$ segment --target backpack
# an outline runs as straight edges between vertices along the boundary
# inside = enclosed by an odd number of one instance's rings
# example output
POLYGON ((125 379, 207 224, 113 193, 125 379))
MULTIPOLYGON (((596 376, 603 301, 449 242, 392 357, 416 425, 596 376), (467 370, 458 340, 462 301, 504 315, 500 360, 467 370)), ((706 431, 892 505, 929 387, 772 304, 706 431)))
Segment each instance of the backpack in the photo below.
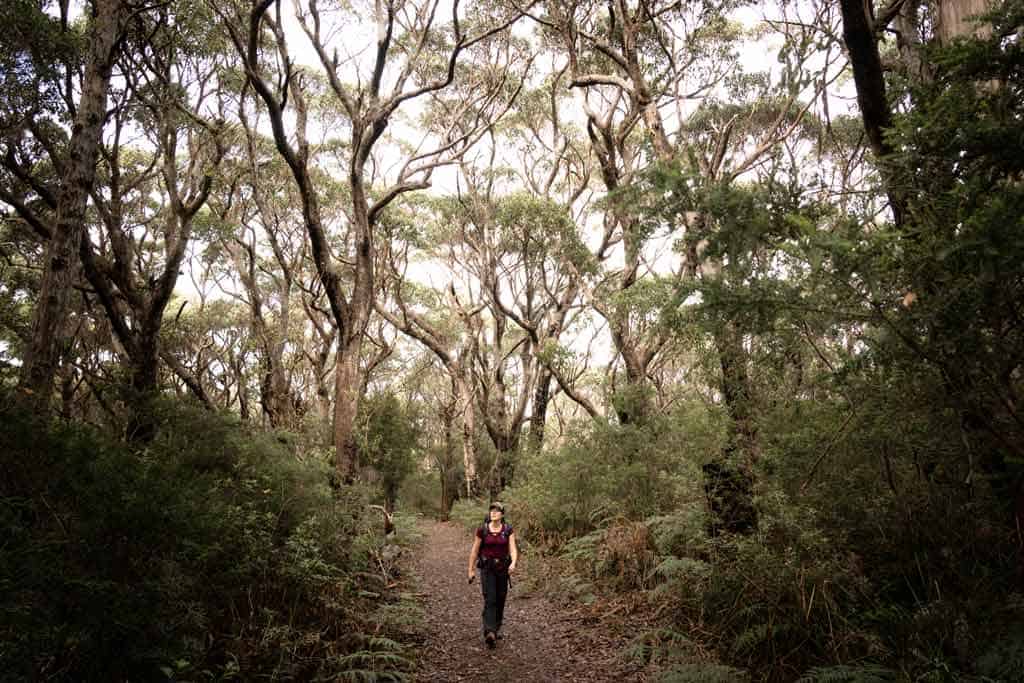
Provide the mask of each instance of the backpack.
MULTIPOLYGON (((500 533, 505 540, 507 541, 513 531, 512 526, 504 521, 502 521, 502 525, 500 533)), ((484 522, 477 530, 480 534, 481 538, 492 532, 488 530, 490 521, 489 517, 485 518, 484 522)))

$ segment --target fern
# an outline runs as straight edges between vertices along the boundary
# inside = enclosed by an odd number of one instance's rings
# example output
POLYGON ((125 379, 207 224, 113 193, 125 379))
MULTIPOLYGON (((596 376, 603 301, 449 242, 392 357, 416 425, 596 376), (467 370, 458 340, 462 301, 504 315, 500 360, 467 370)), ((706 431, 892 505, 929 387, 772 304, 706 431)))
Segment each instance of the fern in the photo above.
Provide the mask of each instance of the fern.
POLYGON ((846 665, 839 665, 827 667, 816 667, 811 669, 799 679, 797 683, 884 683, 896 680, 897 676, 895 671, 884 667, 872 664, 865 664, 856 666, 846 665))
POLYGON ((334 679, 356 683, 374 683, 408 681, 408 676, 403 672, 412 668, 412 661, 398 653, 404 649, 400 643, 384 637, 370 636, 365 639, 364 649, 339 658, 336 663, 339 670, 334 679))
POLYGON ((735 683, 750 680, 749 673, 745 670, 719 664, 693 663, 678 665, 660 675, 656 680, 657 683, 735 683))
POLYGON ((995 642, 977 661, 977 669, 979 673, 994 679, 1002 681, 1024 681, 1024 629, 1019 628, 1005 637, 995 642))
POLYGON ((763 643, 768 640, 779 630, 771 624, 763 623, 750 626, 738 635, 733 644, 733 652, 738 654, 747 651, 753 650, 763 643))
POLYGON ((682 579, 702 579, 710 573, 710 566, 706 563, 692 558, 684 557, 668 556, 658 563, 651 572, 652 576, 659 576, 667 580, 682 579))
POLYGON ((661 628, 645 632, 632 641, 627 650, 627 656, 644 663, 656 661, 668 661, 677 660, 683 656, 688 655, 694 651, 694 644, 688 637, 674 630, 666 628, 661 628))
POLYGON ((598 530, 574 539, 567 543, 562 553, 563 557, 571 561, 577 561, 594 562, 596 559, 596 549, 603 541, 605 532, 602 528, 598 530))

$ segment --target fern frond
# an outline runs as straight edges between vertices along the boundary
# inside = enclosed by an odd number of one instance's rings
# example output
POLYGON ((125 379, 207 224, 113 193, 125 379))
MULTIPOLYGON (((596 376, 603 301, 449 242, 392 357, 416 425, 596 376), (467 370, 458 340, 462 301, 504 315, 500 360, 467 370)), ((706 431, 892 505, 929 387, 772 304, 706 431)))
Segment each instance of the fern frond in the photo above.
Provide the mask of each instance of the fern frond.
POLYGON ((798 679, 798 683, 885 683, 896 680, 897 676, 896 672, 884 667, 872 664, 865 664, 861 665, 839 665, 827 667, 814 667, 798 679))
POLYGON ((656 680, 657 683, 733 683, 749 681, 750 677, 747 671, 720 664, 693 663, 678 665, 660 675, 656 680))
POLYGON ((1024 628, 1019 628, 994 643, 977 661, 977 669, 979 673, 993 679, 1001 681, 1024 681, 1024 628))

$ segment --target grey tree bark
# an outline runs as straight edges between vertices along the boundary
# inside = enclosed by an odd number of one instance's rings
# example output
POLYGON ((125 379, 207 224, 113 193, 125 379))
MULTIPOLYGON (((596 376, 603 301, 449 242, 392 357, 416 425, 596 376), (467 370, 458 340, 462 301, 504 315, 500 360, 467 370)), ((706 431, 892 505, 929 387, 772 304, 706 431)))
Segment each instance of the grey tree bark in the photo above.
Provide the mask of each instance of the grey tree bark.
POLYGON ((86 207, 95 179, 97 158, 105 121, 110 80, 128 5, 121 0, 97 0, 82 87, 57 197, 56 215, 46 249, 39 299, 33 317, 31 342, 27 350, 18 385, 26 402, 39 412, 48 412, 60 353, 68 339, 64 324, 72 291, 79 274, 79 252, 85 230, 86 207))

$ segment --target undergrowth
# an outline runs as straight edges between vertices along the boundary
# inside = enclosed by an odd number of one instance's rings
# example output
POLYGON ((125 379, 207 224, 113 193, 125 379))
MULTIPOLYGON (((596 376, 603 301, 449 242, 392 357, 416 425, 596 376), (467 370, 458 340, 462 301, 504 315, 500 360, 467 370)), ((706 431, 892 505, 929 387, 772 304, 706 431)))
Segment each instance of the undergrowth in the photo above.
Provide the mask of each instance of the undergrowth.
POLYGON ((143 448, 133 448, 88 426, 44 422, 8 409, 0 418, 5 425, 0 438, 0 524, 4 538, 0 561, 0 588, 5 596, 0 621, 0 662, 5 680, 95 681, 144 680, 404 680, 410 665, 405 646, 389 637, 401 600, 388 573, 379 516, 367 511, 370 493, 361 487, 333 487, 329 463, 293 449, 287 434, 251 432, 233 418, 170 402, 162 407, 159 437, 143 448))
MULTIPOLYGON (((1014 586, 1015 543, 996 496, 980 481, 969 498, 921 476, 911 463, 892 461, 888 477, 879 477, 877 460, 863 458, 875 442, 888 438, 891 454, 899 451, 881 423, 876 436, 862 423, 860 436, 836 447, 827 466, 820 467, 814 487, 803 486, 816 454, 806 441, 833 432, 840 416, 819 405, 815 428, 780 414, 756 477, 757 530, 749 535, 712 534, 698 463, 707 457, 686 447, 686 422, 665 433, 665 425, 652 425, 648 446, 663 450, 656 456, 635 455, 648 461, 674 461, 676 475, 661 480, 673 493, 654 498, 650 507, 624 506, 604 485, 588 490, 589 503, 570 518, 558 492, 575 501, 580 482, 629 475, 610 471, 604 461, 622 441, 605 425, 576 440, 590 445, 590 459, 580 458, 576 442, 531 463, 521 482, 501 495, 523 522, 520 528, 562 567, 553 590, 583 605, 611 604, 628 596, 650 626, 633 640, 625 655, 660 671, 661 681, 1015 681, 1024 680, 1023 596, 1014 586)), ((934 452, 950 439, 943 431, 909 423, 901 428, 934 452)), ((630 426, 629 444, 639 439, 637 426, 630 426)))

